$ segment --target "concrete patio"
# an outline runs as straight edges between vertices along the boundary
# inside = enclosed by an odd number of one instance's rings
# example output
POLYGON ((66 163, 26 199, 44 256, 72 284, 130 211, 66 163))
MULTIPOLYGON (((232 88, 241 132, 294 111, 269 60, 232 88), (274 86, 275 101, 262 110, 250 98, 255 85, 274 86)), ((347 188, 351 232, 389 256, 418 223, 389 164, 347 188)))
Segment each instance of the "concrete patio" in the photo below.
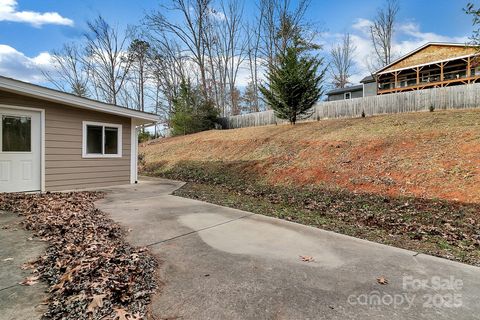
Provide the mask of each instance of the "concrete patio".
POLYGON ((42 302, 46 299, 47 295, 45 292, 47 288, 46 284, 39 282, 32 286, 23 286, 19 284, 26 278, 32 276, 29 270, 22 270, 21 266, 25 263, 35 259, 40 256, 45 248, 45 243, 37 240, 29 240, 32 234, 26 231, 18 224, 21 219, 17 215, 10 213, 0 212, 0 316, 0 320, 24 320, 39 319, 46 309, 42 302))
POLYGON ((98 202, 98 207, 130 231, 127 238, 133 245, 149 247, 162 261, 159 274, 164 286, 153 300, 153 311, 158 319, 454 319, 480 319, 480 268, 354 238, 289 222, 170 195, 173 191, 182 186, 181 182, 153 179, 134 185, 109 188, 105 199, 98 202), (376 282, 382 275, 390 282, 384 286, 376 282), (299 256, 312 256, 314 262, 303 262, 299 256))

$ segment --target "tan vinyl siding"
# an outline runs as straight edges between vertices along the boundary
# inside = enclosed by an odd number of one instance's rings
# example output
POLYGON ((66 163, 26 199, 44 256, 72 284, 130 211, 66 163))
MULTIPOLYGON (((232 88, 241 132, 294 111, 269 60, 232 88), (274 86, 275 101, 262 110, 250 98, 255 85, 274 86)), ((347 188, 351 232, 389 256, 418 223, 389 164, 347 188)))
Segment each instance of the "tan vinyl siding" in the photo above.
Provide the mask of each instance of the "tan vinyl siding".
POLYGON ((0 91, 0 104, 25 107, 40 108, 45 110, 45 186, 47 191, 52 191, 99 187, 130 183, 130 152, 131 146, 130 142, 131 126, 130 118, 117 116, 98 112, 80 109, 0 91), (101 122, 122 125, 122 157, 114 158, 82 158, 83 121, 101 122))

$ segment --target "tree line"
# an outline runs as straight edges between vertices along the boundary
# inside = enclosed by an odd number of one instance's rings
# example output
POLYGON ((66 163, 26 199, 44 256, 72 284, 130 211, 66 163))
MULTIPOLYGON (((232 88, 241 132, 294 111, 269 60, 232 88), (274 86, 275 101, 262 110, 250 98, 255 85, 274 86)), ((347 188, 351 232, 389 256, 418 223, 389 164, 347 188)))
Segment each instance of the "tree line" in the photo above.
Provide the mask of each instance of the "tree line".
MULTIPOLYGON (((356 49, 349 34, 345 34, 341 42, 333 46, 329 52, 324 53, 319 43, 319 32, 314 24, 307 19, 306 14, 311 5, 311 0, 258 0, 254 3, 237 0, 169 0, 148 14, 135 26, 121 28, 108 22, 101 15, 87 22, 87 29, 81 41, 66 44, 60 49, 52 52, 53 68, 43 71, 46 78, 60 90, 114 104, 143 111, 155 112, 161 116, 164 125, 172 129, 174 134, 185 134, 214 127, 216 117, 274 109, 281 107, 291 108, 292 99, 303 99, 304 106, 296 105, 294 109, 302 110, 316 102, 322 94, 327 71, 330 76, 332 86, 341 88, 349 84, 354 66, 353 59, 356 49), (240 74, 248 72, 248 84, 239 84, 240 74), (294 85, 301 91, 280 92, 281 87, 288 91, 294 85), (254 5, 256 9, 245 13, 245 5, 254 5)), ((386 0, 384 7, 380 8, 370 27, 376 65, 384 65, 391 62, 394 26, 399 7, 397 0, 386 0)), ((291 110, 279 113, 293 114, 291 110)))

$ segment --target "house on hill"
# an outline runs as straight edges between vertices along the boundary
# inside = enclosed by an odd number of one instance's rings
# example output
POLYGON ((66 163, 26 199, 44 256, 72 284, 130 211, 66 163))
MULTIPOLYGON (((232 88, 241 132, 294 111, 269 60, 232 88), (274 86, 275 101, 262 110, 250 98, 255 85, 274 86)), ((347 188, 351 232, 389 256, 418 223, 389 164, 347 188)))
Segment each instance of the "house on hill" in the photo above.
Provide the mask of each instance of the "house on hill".
POLYGON ((367 76, 360 81, 361 85, 350 86, 343 88, 337 88, 330 91, 326 93, 327 97, 327 101, 331 101, 346 100, 356 98, 360 98, 368 96, 376 95, 377 91, 375 79, 371 76, 367 76))
POLYGON ((479 47, 456 43, 431 43, 426 44, 403 56, 384 67, 376 71, 373 75, 363 78, 360 85, 333 90, 327 93, 328 101, 339 100, 401 92, 459 85, 480 82, 480 60, 476 59, 479 54, 479 47))
POLYGON ((330 91, 326 93, 327 97, 327 101, 331 101, 346 100, 355 98, 359 98, 363 97, 363 85, 357 85, 353 86, 349 86, 344 88, 337 88, 330 91))
POLYGON ((478 47, 463 44, 453 43, 427 43, 375 72, 374 76, 377 83, 377 95, 433 88, 476 83, 480 78, 480 65, 476 58, 478 54, 478 47))

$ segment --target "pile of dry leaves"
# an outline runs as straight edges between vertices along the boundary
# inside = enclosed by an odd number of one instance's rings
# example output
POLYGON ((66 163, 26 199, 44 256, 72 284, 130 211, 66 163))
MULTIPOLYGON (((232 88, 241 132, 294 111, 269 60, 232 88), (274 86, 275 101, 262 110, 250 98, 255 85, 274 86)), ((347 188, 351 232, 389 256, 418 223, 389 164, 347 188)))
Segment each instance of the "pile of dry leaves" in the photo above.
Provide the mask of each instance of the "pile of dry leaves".
POLYGON ((103 195, 99 193, 87 192, 78 193, 22 194, 0 194, 0 210, 16 212, 24 217, 23 224, 26 229, 33 231, 36 237, 48 242, 49 245, 44 255, 23 267, 30 267, 39 278, 47 281, 50 286, 48 310, 43 317, 49 319, 109 319, 128 320, 145 318, 151 295, 156 290, 155 273, 157 262, 144 248, 133 248, 123 240, 123 230, 94 206, 94 201, 103 195))

